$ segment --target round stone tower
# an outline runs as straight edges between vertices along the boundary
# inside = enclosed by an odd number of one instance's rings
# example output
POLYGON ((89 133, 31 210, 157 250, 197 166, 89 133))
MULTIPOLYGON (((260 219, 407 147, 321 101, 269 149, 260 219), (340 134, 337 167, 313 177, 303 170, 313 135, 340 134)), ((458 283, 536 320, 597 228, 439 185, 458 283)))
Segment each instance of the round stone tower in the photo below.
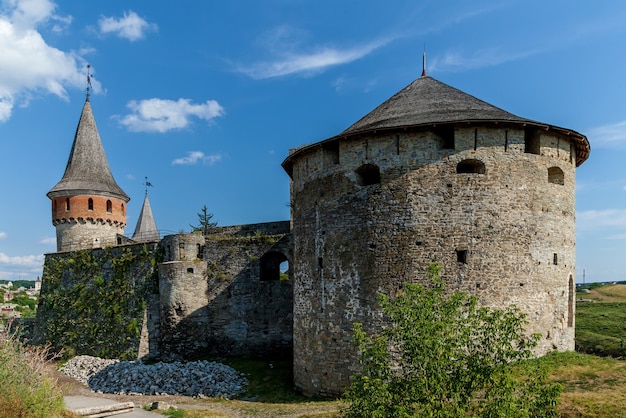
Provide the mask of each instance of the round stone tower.
POLYGON ((46 194, 52 200, 52 222, 56 229, 57 243, 57 251, 64 251, 109 246, 118 244, 118 236, 123 235, 126 224, 126 204, 130 199, 118 185, 112 176, 97 128, 88 96, 80 118, 63 178, 46 194))
POLYGON ((405 282, 424 282, 430 262, 442 263, 442 277, 450 290, 462 290, 478 296, 483 304, 498 308, 515 304, 527 314, 529 332, 542 334, 537 355, 553 350, 574 350, 575 266, 575 170, 589 155, 590 147, 586 137, 574 131, 518 117, 438 81, 424 74, 339 135, 292 151, 282 165, 291 178, 294 257, 290 266, 294 283, 294 377, 296 386, 308 395, 336 395, 343 391, 359 364, 352 338, 352 322, 360 321, 368 332, 379 328, 381 317, 376 297, 381 292, 393 297, 405 282))

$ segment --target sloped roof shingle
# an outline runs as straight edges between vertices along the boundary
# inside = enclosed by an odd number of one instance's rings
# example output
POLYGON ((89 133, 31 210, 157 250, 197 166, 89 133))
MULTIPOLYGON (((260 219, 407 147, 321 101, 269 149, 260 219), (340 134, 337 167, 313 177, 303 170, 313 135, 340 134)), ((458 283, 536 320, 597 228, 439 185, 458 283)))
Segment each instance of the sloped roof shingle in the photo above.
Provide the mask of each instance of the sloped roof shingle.
POLYGON ((47 194, 48 198, 78 193, 104 195, 118 198, 127 202, 131 199, 119 186, 114 179, 110 169, 98 131, 89 100, 87 99, 84 104, 64 174, 62 178, 47 194))

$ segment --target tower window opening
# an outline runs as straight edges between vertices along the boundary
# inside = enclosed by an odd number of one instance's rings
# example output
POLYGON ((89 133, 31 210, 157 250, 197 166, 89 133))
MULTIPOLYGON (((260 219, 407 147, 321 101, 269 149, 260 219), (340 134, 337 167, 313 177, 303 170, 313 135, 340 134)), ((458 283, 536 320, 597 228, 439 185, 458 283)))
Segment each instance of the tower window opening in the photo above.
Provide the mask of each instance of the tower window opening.
POLYGON ((468 250, 456 250, 457 260, 458 263, 467 264, 467 258, 468 250))
POLYGON ((454 125, 443 125, 441 126, 437 126, 434 131, 435 135, 440 138, 441 144, 441 149, 455 149, 454 125))
POLYGON ((558 265, 558 255, 559 254, 555 253, 553 255, 553 263, 554 265, 558 265))
POLYGON ((125 214, 124 210, 125 212, 125 208, 123 202, 121 205, 121 212, 123 216, 125 214))
POLYGON ((66 198, 65 203, 66 211, 69 211, 70 209, 70 199, 68 198, 66 198))
POLYGON ((276 251, 271 251, 260 257, 260 281, 273 281, 288 280, 288 260, 286 256, 280 252, 276 251))
POLYGON ((334 165, 339 164, 339 145, 337 141, 328 144, 324 144, 323 149, 323 150, 325 157, 329 163, 334 165))
POLYGON ((93 211, 93 200, 94 199, 90 198, 88 200, 88 209, 89 211, 93 211))
POLYGON ((562 169, 561 168, 554 166, 556 167, 552 167, 548 168, 548 182, 554 184, 560 185, 564 185, 564 173, 562 169))
POLYGON ((106 211, 107 213, 111 213, 112 211, 112 202, 109 200, 107 200, 106 205, 106 211))
POLYGON ((462 161, 457 164, 456 169, 457 174, 485 174, 485 165, 482 161, 474 159, 467 159, 462 161))
POLYGON ((526 128, 524 132, 525 153, 529 153, 533 154, 540 155, 540 138, 539 133, 536 129, 530 128, 526 128))
POLYGON ((192 274, 194 273, 194 269, 190 267, 191 268, 187 268, 187 273, 192 273, 192 274))
POLYGON ((380 183, 381 180, 379 167, 374 164, 366 164, 355 170, 356 175, 357 173, 358 184, 362 186, 367 186, 380 183))

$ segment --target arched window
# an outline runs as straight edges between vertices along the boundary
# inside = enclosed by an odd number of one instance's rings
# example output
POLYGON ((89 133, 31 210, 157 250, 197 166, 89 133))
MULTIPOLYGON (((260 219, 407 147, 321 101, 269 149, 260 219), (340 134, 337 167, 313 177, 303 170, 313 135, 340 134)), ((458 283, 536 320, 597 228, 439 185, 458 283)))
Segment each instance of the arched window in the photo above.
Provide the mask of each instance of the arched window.
POLYGON ((67 197, 65 201, 66 211, 69 211, 70 209, 70 199, 68 198, 67 197))
POLYGON ((89 211, 93 211, 93 200, 94 199, 90 198, 88 200, 88 209, 89 211))
POLYGON ((112 211, 112 202, 109 200, 107 200, 106 205, 106 209, 107 213, 111 213, 112 211))
POLYGON ((485 165, 482 161, 474 159, 467 159, 462 161, 457 164, 456 169, 457 174, 466 174, 464 173, 473 174, 485 174, 485 165))
POLYGON ((262 256, 260 259, 260 281, 276 281, 281 280, 281 276, 285 276, 288 277, 288 261, 285 255, 276 251, 270 251, 262 256))
POLYGON ((121 212, 123 216, 125 214, 124 209, 125 211, 124 205, 122 202, 121 207, 121 212))
POLYGON ((561 185, 564 185, 564 173, 561 168, 554 166, 556 167, 552 167, 548 168, 548 179, 549 183, 561 185))
POLYGON ((366 186, 380 183, 381 180, 380 175, 380 171, 378 166, 374 164, 365 164, 355 170, 357 177, 359 185, 366 186))

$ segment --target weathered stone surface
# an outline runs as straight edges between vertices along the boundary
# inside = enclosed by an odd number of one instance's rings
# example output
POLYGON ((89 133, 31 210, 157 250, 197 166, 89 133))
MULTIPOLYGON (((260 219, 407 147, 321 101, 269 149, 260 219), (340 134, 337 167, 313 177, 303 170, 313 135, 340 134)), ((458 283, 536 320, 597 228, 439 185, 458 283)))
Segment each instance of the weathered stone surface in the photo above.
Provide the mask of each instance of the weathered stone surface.
POLYGON ((477 295, 484 304, 497 307, 515 304, 528 315, 528 331, 542 334, 537 355, 553 349, 570 350, 574 348, 574 308, 575 234, 574 230, 575 152, 567 137, 555 132, 537 132, 541 151, 537 154, 525 152, 523 128, 484 125, 472 126, 462 125, 454 128, 454 149, 447 148, 435 131, 428 128, 389 133, 372 133, 340 140, 337 147, 312 147, 292 160, 292 193, 294 253, 294 382, 305 394, 334 395, 342 392, 359 365, 351 331, 353 321, 362 322, 368 331, 376 331, 382 320, 376 298, 380 292, 393 296, 405 282, 422 282, 431 262, 442 262, 442 275, 450 290, 462 290, 477 295))

